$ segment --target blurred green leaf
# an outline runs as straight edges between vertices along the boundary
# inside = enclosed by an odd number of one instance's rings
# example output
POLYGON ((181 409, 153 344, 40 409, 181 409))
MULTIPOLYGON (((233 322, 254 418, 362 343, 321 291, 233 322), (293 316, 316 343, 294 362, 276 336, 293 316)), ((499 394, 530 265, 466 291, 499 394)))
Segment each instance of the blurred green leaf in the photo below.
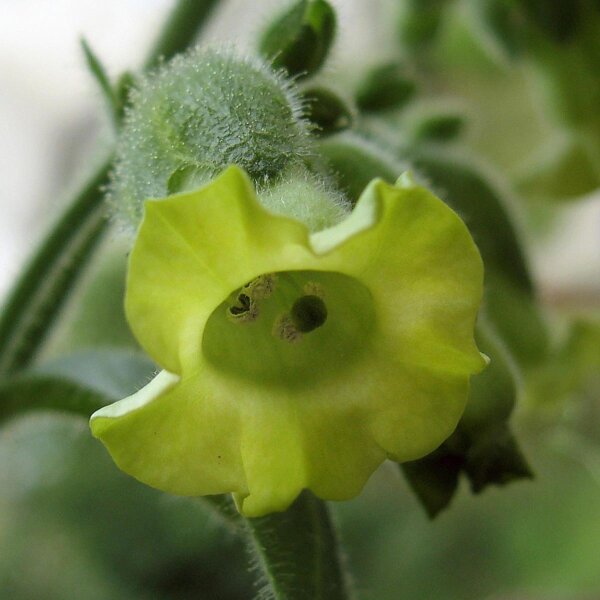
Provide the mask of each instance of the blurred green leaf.
POLYGON ((556 201, 572 200, 592 192, 600 187, 600 172, 596 164, 592 160, 589 151, 580 140, 573 136, 560 135, 550 139, 539 154, 523 167, 517 176, 519 189, 524 195, 556 201))
POLYGON ((0 316, 0 374, 10 374, 25 368, 32 363, 51 330, 64 303, 71 293, 108 227, 104 206, 101 202, 103 195, 100 187, 107 181, 111 158, 99 167, 52 229, 20 277, 2 309, 0 316))
POLYGON ((270 60, 275 69, 285 69, 290 76, 305 77, 312 75, 320 69, 326 60, 335 37, 336 29, 336 15, 334 10, 326 0, 299 0, 284 13, 272 22, 260 39, 259 48, 261 55, 270 60))
POLYGON ((422 50, 434 41, 441 26, 443 14, 449 0, 405 0, 400 3, 400 14, 398 24, 398 32, 400 43, 404 49, 414 52, 422 50))
POLYGON ((485 286, 484 300, 482 312, 494 325, 496 329, 520 367, 528 369, 542 363, 547 357, 549 350, 549 338, 546 323, 536 298, 532 292, 517 284, 507 276, 507 272, 501 272, 491 267, 485 273, 485 286))
POLYGON ((532 284, 525 258, 518 235, 499 192, 482 172, 466 158, 462 158, 453 151, 447 151, 436 146, 423 144, 406 151, 406 156, 440 193, 442 198, 463 218, 470 230, 481 252, 486 268, 492 267, 501 272, 518 287, 530 291, 532 284))
POLYGON ((414 79, 409 75, 405 66, 400 63, 394 62, 377 66, 369 71, 359 85, 356 94, 356 104, 362 112, 375 112, 402 108, 415 96, 417 89, 414 79))
POLYGON ((582 396, 589 395, 594 401, 600 388, 600 321, 578 317, 571 322, 561 343, 557 344, 546 361, 528 377, 526 390, 528 401, 537 407, 554 407, 560 411, 564 410, 566 400, 580 401, 582 396))
POLYGON ((41 366, 23 372, 9 379, 0 381, 0 421, 33 410, 54 410, 78 414, 87 418, 98 408, 131 394, 144 385, 157 370, 151 361, 140 353, 112 350, 92 350, 64 357, 41 366))
POLYGON ((462 133, 466 123, 463 116, 455 113, 429 113, 431 114, 419 115, 411 124, 411 134, 416 142, 445 142, 454 140, 462 133))
POLYGON ((396 161, 374 144, 353 134, 348 133, 329 137, 322 141, 319 146, 319 151, 329 165, 332 176, 338 188, 347 194, 348 198, 352 203, 356 202, 365 188, 372 179, 380 177, 389 183, 394 183, 407 167, 396 161))
POLYGON ((110 115, 114 125, 117 126, 120 122, 122 111, 120 100, 115 92, 102 63, 93 51, 85 38, 81 38, 80 42, 86 61, 89 70, 96 82, 103 96, 109 110, 110 115))
POLYGON ((306 102, 306 107, 305 116, 311 123, 315 124, 318 128, 316 133, 320 135, 327 135, 339 132, 350 127, 353 122, 353 114, 351 109, 346 102, 337 94, 328 88, 322 87, 313 87, 302 90, 302 95, 306 102))

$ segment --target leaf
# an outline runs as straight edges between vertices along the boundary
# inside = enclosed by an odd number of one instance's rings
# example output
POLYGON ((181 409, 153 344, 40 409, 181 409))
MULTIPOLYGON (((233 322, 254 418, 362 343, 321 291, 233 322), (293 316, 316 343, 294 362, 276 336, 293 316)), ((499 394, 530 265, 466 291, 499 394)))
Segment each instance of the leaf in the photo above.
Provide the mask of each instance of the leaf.
POLYGON ((448 0, 407 0, 401 3, 401 12, 398 24, 398 34, 401 45, 406 51, 416 54, 423 51, 435 41, 443 21, 443 13, 448 0))
POLYGON ((264 572, 264 585, 257 598, 264 600, 341 600, 349 598, 348 589, 340 559, 338 543, 326 504, 316 498, 308 492, 304 492, 286 512, 272 514, 264 517, 247 520, 247 525, 252 537, 252 549, 255 555, 257 563, 264 572))
POLYGON ((302 95, 306 102, 306 118, 318 127, 317 134, 322 135, 329 135, 351 127, 354 118, 351 109, 343 99, 330 89, 323 87, 314 87, 302 91, 302 95))
POLYGON ((220 0, 178 0, 171 11, 166 22, 163 26, 144 64, 144 70, 148 71, 157 66, 161 60, 167 60, 193 46, 196 39, 208 23, 214 11, 220 4, 220 0))
POLYGON ((465 120, 463 116, 455 113, 432 112, 428 114, 419 115, 411 125, 411 134, 416 141, 430 142, 445 142, 452 141, 462 133, 465 125, 465 120))
POLYGON ((600 170, 582 141, 573 136, 565 135, 557 135, 544 145, 542 151, 525 164, 517 176, 519 189, 523 193, 531 197, 554 201, 566 201, 576 199, 592 192, 600 187, 600 170))
POLYGON ((294 4, 283 14, 273 22, 263 35, 259 47, 260 53, 266 58, 272 61, 273 69, 285 69, 290 76, 303 77, 312 75, 318 71, 326 60, 336 32, 336 13, 329 3, 324 0, 300 0, 294 4))
POLYGON ((81 38, 80 43, 90 72, 94 78, 107 104, 114 125, 118 126, 121 116, 121 109, 120 102, 101 62, 92 50, 90 46, 85 38, 81 38))
POLYGON ((103 196, 102 187, 107 181, 111 160, 109 159, 98 168, 67 210, 52 229, 22 274, 3 308, 0 318, 0 375, 10 374, 25 368, 33 361, 54 324, 61 309, 107 229, 108 224, 101 201, 103 196))
POLYGON ((154 365, 143 354, 113 349, 88 351, 65 357, 19 374, 9 379, 0 381, 0 421, 31 410, 57 410, 81 415, 87 418, 97 409, 130 394, 147 382, 155 370, 154 365))
POLYGON ((417 90, 416 82, 407 74, 405 67, 398 63, 387 63, 374 68, 368 73, 360 84, 356 93, 356 102, 360 110, 366 112, 375 112, 402 108, 413 98, 417 90))
POLYGON ((391 158, 376 145, 355 135, 347 133, 326 138, 319 144, 319 151, 328 164, 337 187, 347 195, 352 204, 356 202, 370 181, 375 178, 381 178, 388 182, 393 184, 407 167, 391 158))

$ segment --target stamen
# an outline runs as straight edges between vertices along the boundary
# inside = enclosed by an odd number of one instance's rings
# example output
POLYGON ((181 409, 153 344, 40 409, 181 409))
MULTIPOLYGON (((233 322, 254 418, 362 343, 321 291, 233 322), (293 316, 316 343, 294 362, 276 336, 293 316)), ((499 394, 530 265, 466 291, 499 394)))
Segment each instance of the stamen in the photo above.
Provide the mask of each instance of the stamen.
POLYGON ((246 323, 254 321, 258 318, 259 312, 258 305, 247 294, 241 293, 238 296, 236 304, 228 308, 227 313, 228 317, 234 322, 239 323, 246 323))
POLYGON ((260 300, 265 299, 271 296, 275 289, 277 281, 277 275, 273 273, 274 274, 263 274, 246 284, 242 290, 242 292, 254 300, 260 300))
POLYGON ((272 335, 289 343, 297 343, 302 339, 303 335, 296 327, 289 314, 286 313, 277 318, 272 329, 272 335))
POLYGON ((325 297, 325 293, 324 289, 322 285, 316 282, 312 281, 308 281, 303 288, 304 294, 309 295, 316 296, 322 299, 326 298, 325 297))

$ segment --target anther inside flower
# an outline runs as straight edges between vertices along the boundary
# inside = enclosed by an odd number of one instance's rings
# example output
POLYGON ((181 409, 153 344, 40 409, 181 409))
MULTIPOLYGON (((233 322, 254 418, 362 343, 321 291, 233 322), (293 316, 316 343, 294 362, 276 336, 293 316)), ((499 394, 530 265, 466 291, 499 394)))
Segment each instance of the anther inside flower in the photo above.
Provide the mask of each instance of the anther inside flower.
POLYGON ((130 259, 126 305, 128 319, 139 342, 164 370, 139 393, 95 412, 90 425, 123 470, 151 486, 183 496, 233 492, 241 512, 250 517, 285 509, 305 487, 324 499, 345 499, 357 495, 372 472, 388 457, 401 462, 418 458, 433 450, 452 433, 466 404, 469 377, 486 364, 473 342, 473 328, 481 296, 483 274, 480 256, 464 224, 443 202, 404 176, 395 187, 378 180, 371 183, 350 215, 333 227, 313 234, 299 221, 270 213, 260 205, 247 175, 235 166, 198 191, 146 202, 144 219, 130 259))
POLYGON ((250 284, 237 291, 211 314, 204 330, 202 342, 202 351, 206 360, 216 369, 231 373, 232 377, 246 378, 251 382, 260 381, 284 388, 317 385, 320 379, 336 376, 369 349, 371 334, 375 330, 373 301, 367 288, 352 277, 333 272, 305 271, 288 271, 278 273, 261 275, 250 284), (252 285, 261 286, 264 280, 272 281, 270 294, 253 294, 252 285), (362 312, 361 319, 355 317, 362 312))

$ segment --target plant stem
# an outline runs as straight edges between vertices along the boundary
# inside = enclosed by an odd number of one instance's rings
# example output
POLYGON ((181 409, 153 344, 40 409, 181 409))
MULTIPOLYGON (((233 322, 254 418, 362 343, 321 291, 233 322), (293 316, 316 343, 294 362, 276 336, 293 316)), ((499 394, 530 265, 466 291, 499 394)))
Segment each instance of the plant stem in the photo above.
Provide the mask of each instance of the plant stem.
POLYGON ((252 550, 258 565, 264 574, 262 582, 264 586, 259 593, 259 599, 288 600, 348 600, 351 596, 342 564, 336 533, 326 504, 308 492, 304 492, 286 512, 246 520, 252 550))
POLYGON ((219 0, 179 0, 169 16, 157 40, 144 64, 144 69, 148 70, 156 66, 162 58, 167 59, 183 51, 192 44, 208 20, 219 0))
POLYGON ((14 373, 28 366, 34 359, 75 282, 89 260, 107 228, 107 222, 103 212, 101 186, 106 182, 111 162, 108 158, 89 179, 41 244, 13 289, 5 305, 0 322, 0 375, 14 373))

